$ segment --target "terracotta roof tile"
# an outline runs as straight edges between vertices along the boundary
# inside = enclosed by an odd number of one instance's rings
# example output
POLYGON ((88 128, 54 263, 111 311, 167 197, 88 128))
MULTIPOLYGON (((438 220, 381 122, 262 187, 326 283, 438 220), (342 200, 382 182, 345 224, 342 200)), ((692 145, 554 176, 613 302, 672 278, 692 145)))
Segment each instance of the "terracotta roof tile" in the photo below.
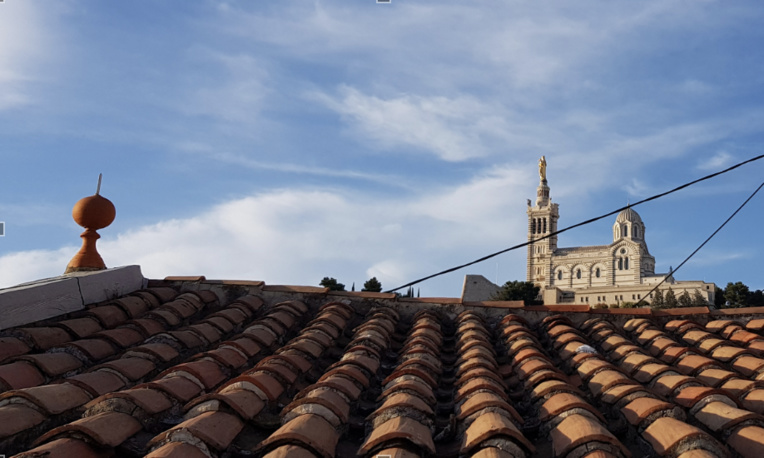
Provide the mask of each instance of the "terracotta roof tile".
POLYGON ((385 389, 381 394, 380 398, 386 397, 398 391, 405 391, 420 397, 427 403, 430 405, 434 405, 437 401, 431 387, 425 383, 413 380, 404 380, 385 389))
POLYGON ((682 421, 672 418, 664 417, 656 420, 644 431, 643 436, 660 456, 675 456, 687 451, 701 448, 715 452, 720 456, 726 456, 727 454, 723 446, 710 436, 701 430, 682 421))
POLYGON ((731 406, 723 402, 710 402, 697 411, 693 416, 712 431, 717 432, 725 431, 743 422, 756 421, 760 426, 764 424, 764 417, 754 413, 731 406))
POLYGON ((695 379, 691 377, 683 375, 666 375, 655 380, 652 386, 656 393, 667 398, 672 397, 674 392, 679 388, 689 385, 692 386, 700 386, 701 384, 695 379))
POLYGON ((121 389, 125 384, 121 378, 115 374, 105 371, 95 371, 81 374, 66 378, 66 382, 70 383, 88 392, 91 396, 96 397, 109 392, 121 389))
POLYGON ((16 362, 0 365, 0 382, 3 386, 3 390, 18 389, 37 386, 45 382, 44 376, 41 371, 36 368, 33 364, 23 361, 16 362))
POLYGON ((151 307, 160 305, 158 301, 148 300, 143 296, 139 295, 131 295, 116 299, 111 303, 120 307, 121 307, 130 318, 138 318, 147 312, 151 307))
POLYGON ((261 351, 262 347, 258 343, 251 339, 246 337, 241 337, 234 340, 228 341, 228 344, 234 346, 240 350, 250 358, 255 356, 261 351))
POLYGON ((456 409, 457 419, 461 420, 483 409, 490 407, 498 408, 507 413, 507 415, 520 424, 524 423, 522 417, 517 413, 515 409, 511 406, 499 396, 491 392, 477 392, 467 398, 463 404, 456 409))
POLYGON ((93 337, 103 338, 118 346, 118 347, 125 348, 138 344, 144 340, 143 336, 139 332, 129 328, 121 327, 122 328, 111 329, 94 334, 93 337))
POLYGON ((115 346, 106 340, 97 338, 95 339, 82 339, 66 344, 65 348, 75 348, 80 351, 92 362, 98 361, 106 358, 112 356, 117 353, 115 346))
POLYGON ((694 375, 704 369, 715 367, 722 368, 715 360, 699 355, 689 354, 680 359, 676 365, 677 369, 682 373, 689 375, 694 375))
POLYGON ((209 323, 205 322, 194 324, 184 328, 195 333, 202 338, 208 343, 214 343, 218 342, 221 338, 223 334, 216 327, 209 323))
MULTIPOLYGON (((307 449, 296 445, 283 445, 274 449, 270 452, 264 455, 263 458, 314 458, 318 456, 311 452, 307 449)), ((393 455, 402 458, 406 455, 393 455)), ((413 458, 418 458, 415 454, 413 458)), ((394 452, 390 452, 391 456, 394 452)))
POLYGON ((749 376, 760 373, 764 367, 764 359, 752 356, 745 355, 737 358, 731 364, 732 368, 737 371, 744 375, 749 376))
POLYGON ((660 360, 668 364, 673 364, 682 357, 689 355, 698 355, 698 351, 695 350, 690 347, 674 346, 666 349, 660 357, 660 360))
POLYGON ((293 401, 282 410, 282 422, 286 422, 297 416, 305 414, 312 414, 321 416, 336 428, 348 422, 350 411, 350 406, 346 399, 339 393, 327 387, 317 387, 307 393, 302 397, 293 401))
POLYGON ((527 440, 513 423, 506 417, 494 412, 489 412, 478 417, 469 427, 464 434, 461 446, 460 453, 466 454, 472 452, 484 442, 499 436, 508 438, 521 447, 529 453, 535 453, 535 448, 531 442, 527 440))
POLYGON ((103 328, 97 319, 87 317, 85 318, 80 318, 67 320, 56 323, 56 326, 59 326, 68 331, 76 338, 84 338, 96 332, 103 330, 103 328))
POLYGON ((131 436, 141 430, 142 426, 138 421, 128 414, 116 412, 106 412, 83 418, 68 424, 55 428, 43 435, 34 442, 38 445, 59 437, 75 436, 80 434, 88 437, 101 446, 115 447, 121 444, 131 436))
POLYGON ((0 434, 0 438, 5 438, 11 436, 27 429, 41 424, 46 419, 45 415, 36 409, 22 404, 9 404, 0 407, 0 434))
POLYGON ((49 377, 54 378, 81 368, 83 364, 80 360, 67 353, 59 352, 54 353, 30 354, 18 357, 18 360, 28 361, 33 364, 45 374, 49 377))
POLYGON ((14 330, 14 334, 20 337, 37 350, 44 351, 50 348, 61 345, 71 340, 70 334, 63 329, 56 327, 43 327, 31 328, 21 328, 14 330))
POLYGON ((133 388, 131 389, 109 393, 93 400, 86 407, 94 406, 105 400, 116 398, 127 399, 145 412, 150 415, 163 412, 172 407, 172 403, 168 397, 162 391, 146 388, 133 388))
POLYGON ((185 377, 179 376, 172 376, 163 378, 136 386, 135 388, 146 388, 158 390, 169 395, 175 399, 183 403, 190 401, 202 391, 201 387, 192 381, 185 377))
POLYGON ((621 412, 624 416, 632 425, 644 428, 658 416, 668 416, 684 420, 685 416, 683 411, 674 405, 654 398, 646 397, 641 397, 634 400, 622 408, 621 412))
POLYGON ((147 318, 155 319, 166 324, 169 327, 175 327, 181 323, 182 319, 176 312, 168 309, 155 309, 145 315, 144 317, 147 318))
POLYGON ((14 456, 18 458, 36 458, 40 457, 53 458, 69 458, 73 457, 82 458, 107 458, 113 454, 108 451, 103 451, 97 450, 80 439, 63 438, 52 441, 33 449, 14 456))
POLYGON ((106 368, 111 369, 119 373, 131 382, 135 382, 143 378, 156 369, 155 364, 147 359, 131 357, 123 357, 100 365, 95 369, 106 368))
POLYGON ((689 409, 693 408, 701 401, 709 397, 714 396, 718 399, 720 395, 727 400, 728 403, 734 405, 734 401, 727 397, 723 391, 704 386, 685 387, 679 391, 674 398, 674 401, 678 404, 689 409))
POLYGON ((209 456, 194 445, 182 442, 169 442, 153 450, 144 457, 146 458, 209 458, 209 456))
POLYGON ((277 341, 278 337, 271 329, 261 324, 256 324, 249 327, 242 333, 244 337, 247 337, 253 340, 263 347, 270 347, 277 341))
POLYGON ((88 315, 93 317, 99 321, 104 328, 109 329, 113 328, 127 321, 129 316, 119 307, 114 305, 105 305, 92 308, 88 310, 88 315))
POLYGON ((760 414, 764 414, 764 389, 753 389, 743 396, 742 402, 745 408, 760 414))
POLYGON ((197 360, 186 363, 183 363, 172 367, 158 376, 161 377, 166 377, 172 374, 183 373, 191 374, 194 378, 201 382, 205 389, 210 390, 225 380, 226 376, 221 366, 216 362, 208 360, 197 360))
POLYGON ((744 426, 732 432, 728 439, 728 444, 738 452, 742 456, 746 458, 758 458, 764 456, 764 428, 757 426, 744 426))
POLYGON ((653 340, 647 348, 652 356, 658 357, 663 354, 668 348, 680 346, 675 341, 667 337, 662 336, 653 340))
POLYGON ((659 363, 649 363, 639 368, 634 374, 634 379, 641 383, 648 385, 654 380, 659 378, 678 374, 675 367, 659 363))
POLYGON ((580 353, 573 357, 570 362, 572 367, 576 369, 577 373, 583 381, 587 381, 597 373, 603 370, 618 370, 615 366, 597 355, 585 353, 580 353))
POLYGON ((169 362, 175 359, 179 356, 179 352, 171 346, 163 343, 146 343, 132 348, 124 354, 125 357, 133 355, 137 356, 141 354, 147 354, 156 360, 162 362, 169 362))
POLYGON ((125 326, 134 329, 138 331, 146 338, 156 335, 165 331, 166 330, 162 323, 157 320, 149 318, 139 318, 134 320, 131 320, 125 323, 125 326))
POLYGON ((581 397, 577 395, 569 393, 558 393, 548 398, 544 404, 540 407, 538 416, 540 421, 544 422, 556 419, 557 416, 574 409, 578 411, 583 410, 590 412, 593 416, 605 422, 603 415, 590 404, 581 397))
POLYGON ((364 455, 378 448, 384 447, 396 441, 407 441, 414 445, 419 447, 426 452, 432 454, 436 453, 435 446, 429 428, 415 420, 405 417, 395 417, 373 429, 371 433, 366 440, 361 446, 358 453, 364 455))
POLYGON ((666 337, 666 335, 663 331, 655 329, 648 329, 639 334, 637 338, 638 343, 644 347, 647 347, 654 340, 660 337, 666 337))
POLYGON ((9 358, 27 353, 31 350, 30 346, 26 344, 20 339, 16 337, 0 337, 0 363, 4 362, 9 358))
POLYGON ((459 386, 454 401, 458 402, 471 393, 478 391, 492 391, 501 397, 506 400, 505 388, 492 379, 481 377, 476 377, 459 386))
POLYGON ((152 447, 163 443, 166 441, 173 441, 174 436, 182 436, 189 434, 203 442, 208 446, 216 450, 225 450, 239 433, 243 427, 243 423, 235 416, 223 412, 214 411, 210 412, 206 412, 184 421, 152 439, 147 446, 152 447))
POLYGON ((386 409, 395 408, 405 408, 418 410, 424 414, 432 416, 434 413, 432 409, 421 397, 400 391, 391 394, 390 396, 386 397, 382 405, 370 415, 370 418, 375 416, 386 409))
POLYGON ((0 402, 7 400, 12 403, 12 398, 22 398, 33 403, 42 411, 50 415, 60 414, 61 413, 85 404, 91 399, 91 395, 84 390, 74 385, 67 383, 46 385, 5 392, 0 397, 0 402))
POLYGON ((555 456, 564 456, 576 448, 582 445, 593 442, 600 442, 614 445, 619 449, 623 455, 630 456, 630 454, 620 441, 600 423, 590 417, 582 415, 572 415, 567 417, 554 428, 550 434, 552 439, 554 452, 555 456))
POLYGON ((258 395, 251 391, 246 389, 233 387, 229 387, 219 392, 197 397, 186 406, 186 410, 190 412, 195 410, 199 413, 210 410, 220 410, 221 403, 228 407, 234 412, 243 420, 250 420, 260 413, 265 406, 264 402, 258 395))
POLYGON ((702 351, 705 353, 709 353, 710 352, 718 347, 727 343, 727 341, 722 339, 712 337, 707 339, 703 340, 698 347, 702 351))
POLYGON ((588 386, 592 393, 599 397, 606 391, 614 386, 622 384, 632 384, 634 383, 630 378, 618 371, 614 370, 606 370, 597 373, 588 383, 588 386))
POLYGON ((634 383, 635 384, 627 384, 617 385, 605 391, 601 398, 602 402, 607 405, 613 405, 617 408, 621 408, 635 399, 642 397, 654 397, 654 394, 643 387, 642 385, 634 383))
POLYGON ((320 456, 326 458, 332 458, 340 436, 331 425, 321 417, 316 415, 306 414, 297 417, 283 425, 276 431, 258 445, 256 450, 266 452, 278 446, 291 443, 295 443, 316 453, 320 456))
POLYGON ((697 379, 706 384, 713 387, 717 387, 719 386, 728 380, 737 376, 736 373, 727 370, 711 368, 701 371, 696 377, 697 379))
POLYGON ((754 387, 756 383, 752 381, 738 378, 734 378, 724 382, 721 386, 721 388, 730 392, 735 396, 739 396, 747 392, 754 387))
POLYGON ((250 373, 246 373, 238 377, 237 377, 222 386, 221 390, 230 385, 240 382, 245 382, 250 383, 256 387, 265 397, 268 401, 273 402, 277 400, 285 390, 285 388, 282 383, 275 377, 269 373, 258 370, 250 373))

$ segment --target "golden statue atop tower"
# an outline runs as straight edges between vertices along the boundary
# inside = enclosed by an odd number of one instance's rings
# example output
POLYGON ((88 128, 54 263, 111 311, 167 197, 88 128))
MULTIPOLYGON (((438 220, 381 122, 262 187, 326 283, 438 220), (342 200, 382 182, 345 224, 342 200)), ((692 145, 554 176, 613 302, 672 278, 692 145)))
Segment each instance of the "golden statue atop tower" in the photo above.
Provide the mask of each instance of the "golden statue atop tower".
POLYGON ((547 163, 545 157, 546 156, 541 155, 543 156, 539 159, 539 174, 541 182, 545 182, 546 180, 546 171, 547 163))

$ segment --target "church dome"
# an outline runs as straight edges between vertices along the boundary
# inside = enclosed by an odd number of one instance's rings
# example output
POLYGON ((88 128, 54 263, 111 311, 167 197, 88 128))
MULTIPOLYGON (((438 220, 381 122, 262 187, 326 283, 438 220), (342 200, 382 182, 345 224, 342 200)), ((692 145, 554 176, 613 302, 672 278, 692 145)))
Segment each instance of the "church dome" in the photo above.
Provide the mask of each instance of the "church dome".
POLYGON ((616 223, 636 223, 643 224, 640 215, 630 207, 629 207, 619 213, 616 219, 616 223))

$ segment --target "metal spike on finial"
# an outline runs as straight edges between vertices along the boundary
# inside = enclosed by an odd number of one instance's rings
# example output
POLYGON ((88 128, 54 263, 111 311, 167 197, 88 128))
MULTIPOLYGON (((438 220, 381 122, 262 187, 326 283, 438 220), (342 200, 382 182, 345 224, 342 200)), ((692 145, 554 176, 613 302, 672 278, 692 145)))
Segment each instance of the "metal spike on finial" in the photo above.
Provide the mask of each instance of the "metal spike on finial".
POLYGON ((99 175, 97 187, 96 195, 100 195, 100 191, 102 179, 102 173, 99 173, 99 175))

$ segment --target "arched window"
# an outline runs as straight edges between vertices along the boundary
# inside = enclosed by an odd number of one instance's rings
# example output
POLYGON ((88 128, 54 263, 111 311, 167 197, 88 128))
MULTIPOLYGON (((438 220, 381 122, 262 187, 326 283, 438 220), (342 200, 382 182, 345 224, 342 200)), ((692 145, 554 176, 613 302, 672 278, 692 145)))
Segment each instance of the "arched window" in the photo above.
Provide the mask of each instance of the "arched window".
POLYGON ((563 276, 563 274, 562 270, 558 270, 557 276, 558 280, 562 280, 563 276))
POLYGON ((596 278, 600 278, 601 272, 600 273, 600 268, 596 268, 595 273, 596 278))
POLYGON ((628 226, 626 225, 624 225, 624 237, 628 237, 628 226))
POLYGON ((619 258, 618 263, 618 270, 623 270, 623 258, 619 258))
POLYGON ((543 233, 547 233, 547 220, 545 217, 543 220, 543 233))
POLYGON ((632 231, 633 233, 633 237, 635 237, 635 238, 639 237, 639 227, 637 226, 635 226, 632 231))
POLYGON ((625 257, 624 264, 625 270, 628 270, 629 268, 629 258, 627 257, 625 257))
POLYGON ((581 270, 579 269, 577 269, 576 275, 577 279, 580 279, 581 277, 581 270))
POLYGON ((531 230, 532 234, 535 234, 536 232, 536 220, 534 217, 531 221, 531 230))

